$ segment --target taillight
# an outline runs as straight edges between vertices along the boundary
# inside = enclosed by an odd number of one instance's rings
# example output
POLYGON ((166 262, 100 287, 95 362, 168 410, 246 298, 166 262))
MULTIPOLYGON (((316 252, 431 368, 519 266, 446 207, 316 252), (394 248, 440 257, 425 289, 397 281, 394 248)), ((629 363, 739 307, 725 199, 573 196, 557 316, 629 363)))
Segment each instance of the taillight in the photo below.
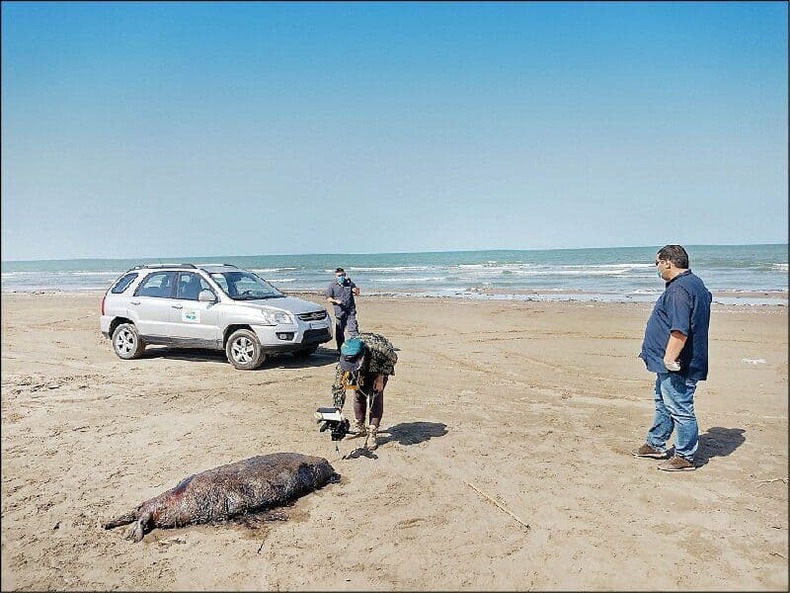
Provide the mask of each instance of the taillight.
POLYGON ((105 293, 102 298, 101 305, 101 315, 104 315, 105 313, 105 305, 106 293, 105 293))

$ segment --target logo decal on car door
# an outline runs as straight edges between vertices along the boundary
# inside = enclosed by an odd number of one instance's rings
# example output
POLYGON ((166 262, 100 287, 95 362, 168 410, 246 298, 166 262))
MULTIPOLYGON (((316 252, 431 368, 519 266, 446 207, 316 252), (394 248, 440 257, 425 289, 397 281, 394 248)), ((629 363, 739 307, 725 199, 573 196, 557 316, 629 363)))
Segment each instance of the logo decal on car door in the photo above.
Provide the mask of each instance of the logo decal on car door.
POLYGON ((182 321, 188 323, 200 323, 200 312, 197 310, 182 310, 182 321))

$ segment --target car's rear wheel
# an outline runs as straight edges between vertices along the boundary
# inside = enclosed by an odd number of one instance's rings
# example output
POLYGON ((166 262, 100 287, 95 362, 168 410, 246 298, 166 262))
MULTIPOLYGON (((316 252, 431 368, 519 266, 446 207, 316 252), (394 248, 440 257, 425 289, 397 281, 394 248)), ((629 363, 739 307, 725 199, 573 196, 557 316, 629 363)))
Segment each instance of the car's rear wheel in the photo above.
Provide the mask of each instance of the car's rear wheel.
POLYGON ((243 370, 253 370, 262 364, 266 357, 262 350, 260 343, 256 335, 253 331, 246 329, 239 329, 232 334, 228 340, 226 346, 226 353, 228 360, 236 369, 243 370))
POLYGON ((319 344, 314 344, 310 346, 294 352, 293 351, 293 355, 298 358, 305 358, 310 356, 317 351, 319 344))
POLYGON ((145 344, 133 323, 121 323, 114 331, 112 335, 112 342, 113 348, 118 357, 126 360, 138 358, 144 352, 145 344))

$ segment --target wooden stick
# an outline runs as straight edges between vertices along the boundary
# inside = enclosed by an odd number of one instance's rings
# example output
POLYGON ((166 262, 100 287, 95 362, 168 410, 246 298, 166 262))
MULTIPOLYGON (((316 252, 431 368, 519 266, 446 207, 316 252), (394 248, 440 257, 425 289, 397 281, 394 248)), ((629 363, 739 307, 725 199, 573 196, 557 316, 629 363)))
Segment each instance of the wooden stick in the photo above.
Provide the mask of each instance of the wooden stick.
POLYGON ((761 483, 772 483, 778 481, 780 481, 784 483, 787 483, 787 478, 778 477, 776 478, 768 479, 758 481, 761 483))
POLYGON ((510 511, 503 506, 497 501, 494 498, 483 492, 471 483, 465 481, 466 484, 480 494, 486 498, 494 504, 500 509, 509 515, 520 524, 526 528, 526 529, 530 529, 530 525, 526 523, 519 518, 510 511))

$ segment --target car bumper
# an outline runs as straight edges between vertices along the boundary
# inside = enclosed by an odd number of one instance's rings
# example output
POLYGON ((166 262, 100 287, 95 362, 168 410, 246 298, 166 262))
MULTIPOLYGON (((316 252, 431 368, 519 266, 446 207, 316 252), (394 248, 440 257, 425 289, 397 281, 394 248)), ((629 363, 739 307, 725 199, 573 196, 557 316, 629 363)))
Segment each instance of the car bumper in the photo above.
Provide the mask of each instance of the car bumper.
POLYGON ((112 321, 114 317, 107 315, 102 315, 100 319, 100 329, 102 334, 106 339, 111 337, 110 329, 112 321))
POLYGON ((332 333, 329 323, 323 324, 314 323, 310 325, 266 326, 251 326, 258 338, 263 349, 270 352, 291 352, 300 350, 313 345, 327 342, 332 339, 332 333))

